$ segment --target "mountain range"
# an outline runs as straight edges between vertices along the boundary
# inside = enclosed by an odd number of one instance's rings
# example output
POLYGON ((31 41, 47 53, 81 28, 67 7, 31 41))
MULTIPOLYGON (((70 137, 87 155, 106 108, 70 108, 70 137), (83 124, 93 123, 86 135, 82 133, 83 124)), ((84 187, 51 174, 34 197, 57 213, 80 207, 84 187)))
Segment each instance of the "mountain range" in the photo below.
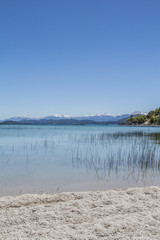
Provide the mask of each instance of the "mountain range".
POLYGON ((144 113, 137 111, 131 114, 120 114, 116 115, 104 114, 100 114, 81 116, 72 116, 55 114, 50 116, 48 116, 41 118, 34 118, 23 116, 17 116, 6 119, 0 121, 2 125, 3 124, 67 124, 71 125, 74 124, 78 125, 85 124, 118 124, 125 123, 128 118, 132 115, 135 116, 140 115, 144 115, 144 113))

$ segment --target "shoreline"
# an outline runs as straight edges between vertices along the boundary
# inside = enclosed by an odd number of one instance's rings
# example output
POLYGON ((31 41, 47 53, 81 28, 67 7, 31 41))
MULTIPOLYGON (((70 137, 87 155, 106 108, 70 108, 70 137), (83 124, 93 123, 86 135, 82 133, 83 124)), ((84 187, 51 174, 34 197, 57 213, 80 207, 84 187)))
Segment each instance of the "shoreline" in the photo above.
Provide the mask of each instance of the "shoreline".
POLYGON ((0 197, 0 239, 6 240, 15 239, 33 240, 38 239, 54 239, 77 240, 120 239, 126 240, 133 239, 157 240, 160 239, 160 187, 153 186, 151 187, 118 189, 102 191, 74 192, 70 192, 56 193, 51 195, 47 194, 27 194, 16 196, 8 196, 0 197))
POLYGON ((121 126, 125 126, 138 127, 160 127, 160 125, 154 125, 140 124, 120 124, 121 126))

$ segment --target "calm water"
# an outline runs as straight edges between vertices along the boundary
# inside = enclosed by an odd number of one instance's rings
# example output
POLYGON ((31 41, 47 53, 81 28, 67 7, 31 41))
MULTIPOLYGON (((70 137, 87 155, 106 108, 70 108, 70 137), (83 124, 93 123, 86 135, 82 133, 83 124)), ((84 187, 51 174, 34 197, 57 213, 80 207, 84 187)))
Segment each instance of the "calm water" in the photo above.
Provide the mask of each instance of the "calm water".
POLYGON ((138 127, 116 126, 99 126, 95 125, 81 126, 16 126, 0 126, 0 195, 9 194, 19 194, 29 192, 34 192, 38 193, 45 192, 79 191, 90 190, 103 190, 113 188, 122 188, 132 186, 160 185, 160 127, 138 127))

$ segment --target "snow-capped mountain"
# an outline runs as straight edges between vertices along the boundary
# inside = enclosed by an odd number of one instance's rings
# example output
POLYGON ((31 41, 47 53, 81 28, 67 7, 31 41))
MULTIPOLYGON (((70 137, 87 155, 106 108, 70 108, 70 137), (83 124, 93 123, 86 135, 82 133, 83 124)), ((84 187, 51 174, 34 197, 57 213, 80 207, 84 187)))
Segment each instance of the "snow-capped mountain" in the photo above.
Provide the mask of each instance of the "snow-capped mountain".
POLYGON ((95 115, 91 115, 79 117, 75 118, 78 120, 89 120, 98 122, 102 122, 115 121, 120 120, 125 118, 129 118, 131 114, 125 114, 117 115, 101 114, 97 114, 95 115))
POLYGON ((54 120, 52 121, 65 120, 69 120, 86 121, 103 122, 116 122, 125 119, 129 118, 132 115, 136 116, 137 115, 144 115, 144 113, 137 111, 130 114, 123 114, 113 115, 105 113, 104 114, 100 114, 81 116, 73 116, 56 114, 49 116, 48 116, 41 118, 34 118, 27 116, 17 116, 13 117, 3 120, 4 121, 10 121, 21 122, 26 121, 24 122, 31 121, 49 121, 54 120))
POLYGON ((139 111, 136 111, 131 114, 132 115, 134 116, 135 115, 148 115, 145 113, 143 113, 139 111))
POLYGON ((49 120, 55 120, 68 119, 72 119, 72 116, 67 115, 53 114, 55 115, 47 116, 40 119, 49 120))

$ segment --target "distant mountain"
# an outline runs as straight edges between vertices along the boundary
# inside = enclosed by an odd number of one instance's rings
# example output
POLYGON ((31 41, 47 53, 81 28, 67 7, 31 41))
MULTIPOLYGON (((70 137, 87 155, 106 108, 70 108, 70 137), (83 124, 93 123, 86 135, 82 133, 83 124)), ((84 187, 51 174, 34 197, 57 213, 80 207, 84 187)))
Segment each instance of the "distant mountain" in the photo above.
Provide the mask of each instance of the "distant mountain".
POLYGON ((132 115, 130 114, 115 115, 103 114, 97 114, 95 115, 90 115, 86 116, 78 117, 75 119, 82 120, 91 120, 97 122, 111 122, 109 121, 115 122, 122 119, 128 118, 132 115))
POLYGON ((135 112, 131 114, 121 114, 117 115, 101 114, 92 115, 80 116, 69 116, 56 114, 51 116, 47 116, 42 118, 33 118, 26 116, 21 116, 23 117, 18 116, 16 117, 12 117, 8 119, 1 121, 1 124, 8 124, 6 123, 13 124, 11 123, 15 124, 16 122, 20 124, 70 124, 68 125, 75 124, 118 124, 125 123, 127 119, 131 116, 146 115, 138 111, 135 112))
POLYGON ((21 122, 13 121, 2 121, 1 123, 0 121, 0 125, 19 125, 20 123, 21 122))
POLYGON ((19 122, 23 120, 38 120, 38 118, 33 118, 26 116, 16 116, 3 120, 6 121, 15 121, 19 122))

